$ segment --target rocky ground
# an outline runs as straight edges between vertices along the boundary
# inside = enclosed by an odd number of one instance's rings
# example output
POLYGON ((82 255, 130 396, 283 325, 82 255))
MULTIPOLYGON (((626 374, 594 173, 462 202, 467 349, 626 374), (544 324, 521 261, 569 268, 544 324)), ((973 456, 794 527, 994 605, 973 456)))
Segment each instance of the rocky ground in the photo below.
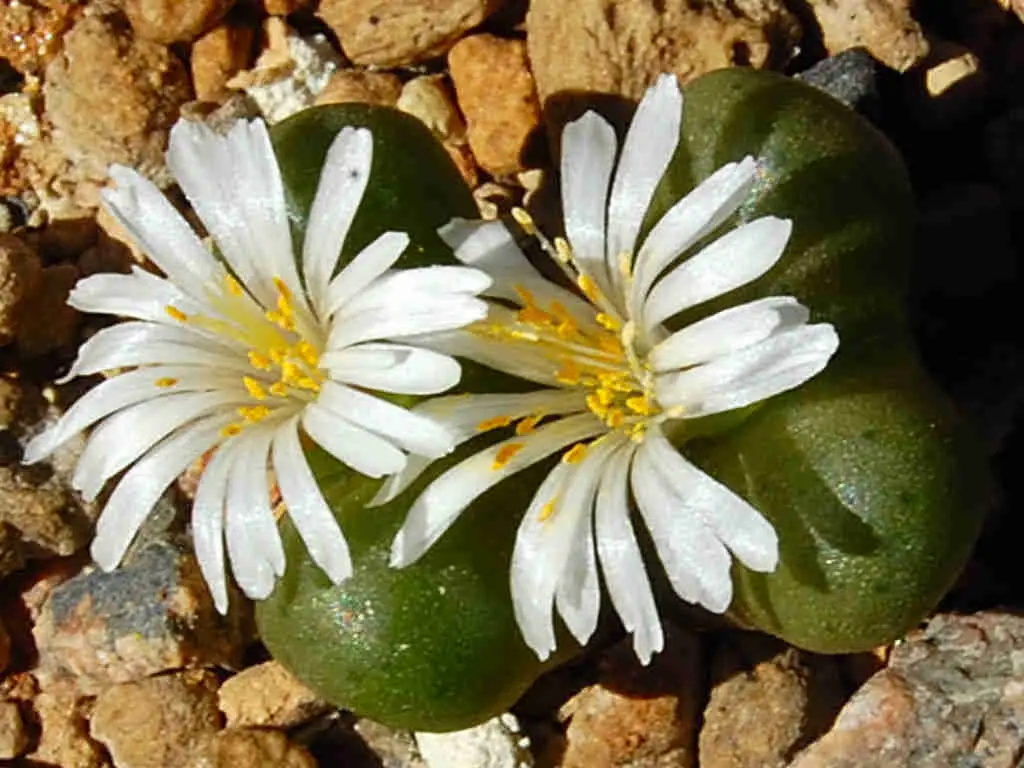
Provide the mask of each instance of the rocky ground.
POLYGON ((1024 756, 1024 597, 1019 565, 1021 482, 1021 340, 1010 309, 1020 304, 1016 254, 1024 232, 1024 2, 1012 0, 550 0, 0 0, 0 764, 78 768, 196 766, 496 767, 841 766, 1017 766, 1024 756), (405 734, 330 708, 265 656, 242 599, 225 619, 213 610, 179 523, 194 479, 187 477, 148 524, 121 570, 107 575, 93 569, 84 550, 98 509, 76 497, 68 483, 79 446, 70 445, 44 467, 20 466, 21 445, 81 390, 53 384, 97 322, 63 305, 78 277, 142 261, 96 204, 110 162, 135 166, 163 187, 171 184, 162 157, 169 128, 181 114, 216 123, 249 114, 277 121, 310 104, 365 101, 395 106, 421 119, 449 150, 488 218, 530 198, 551 171, 546 127, 559 123, 551 95, 569 89, 638 97, 657 72, 673 71, 685 81, 722 66, 749 66, 794 73, 846 100, 886 131, 907 157, 919 202, 919 231, 912 304, 919 341, 930 369, 980 428, 999 474, 1000 494, 978 550, 960 583, 934 617, 895 647, 857 656, 822 657, 744 633, 696 634, 674 627, 668 651, 642 669, 625 646, 599 652, 540 680, 511 713, 465 734, 405 734))

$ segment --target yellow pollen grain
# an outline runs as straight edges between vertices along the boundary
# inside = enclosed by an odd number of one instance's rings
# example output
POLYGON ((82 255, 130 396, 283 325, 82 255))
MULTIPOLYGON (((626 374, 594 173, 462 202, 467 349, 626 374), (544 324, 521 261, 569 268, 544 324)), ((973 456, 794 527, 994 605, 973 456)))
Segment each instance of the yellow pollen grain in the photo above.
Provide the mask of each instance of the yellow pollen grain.
POLYGON ((624 423, 625 415, 623 411, 619 408, 610 408, 605 418, 606 424, 611 428, 615 429, 619 427, 624 423))
POLYGON ((484 432, 499 428, 510 426, 512 423, 512 418, 508 416, 498 416, 479 422, 476 426, 477 431, 484 432))
POLYGON ((309 365, 314 367, 319 364, 319 355, 313 345, 307 341, 303 340, 296 345, 296 350, 301 359, 309 365))
POLYGON ((296 383, 296 387, 309 391, 316 392, 320 392, 320 383, 311 377, 303 376, 298 379, 296 383))
POLYGON ((491 467, 493 471, 501 470, 525 447, 525 443, 510 443, 501 447, 497 453, 491 467))
POLYGON ((291 361, 284 361, 281 365, 281 381, 290 385, 295 385, 302 376, 302 372, 299 365, 291 361))
POLYGON ((155 386, 162 388, 168 388, 172 387, 178 383, 178 379, 171 377, 161 377, 154 381, 155 386))
POLYGON ((531 236, 536 235, 537 229, 533 217, 524 209, 520 207, 514 207, 511 211, 512 217, 527 234, 531 236))
POLYGON ((597 285, 590 275, 582 274, 577 277, 577 283, 579 288, 590 301, 595 302, 599 301, 600 293, 597 285))
POLYGON ((544 504, 541 509, 538 519, 541 522, 545 522, 553 516, 555 512, 555 507, 556 499, 552 499, 544 504))
POLYGON ((562 462, 570 464, 577 464, 583 460, 586 456, 588 451, 587 445, 582 443, 577 443, 562 456, 562 462))
POLYGON ((232 275, 226 275, 224 281, 227 292, 232 296, 239 297, 243 294, 243 289, 237 280, 232 275))
POLYGON ((626 406, 636 413, 647 416, 654 415, 657 411, 652 405, 646 396, 634 396, 626 399, 626 406))
POLYGON ((280 380, 269 387, 269 393, 276 397, 282 398, 287 396, 287 385, 280 380))
POLYGON ((290 303, 292 299, 292 292, 280 277, 275 276, 273 279, 273 283, 281 298, 290 303))
POLYGON ((516 426, 515 433, 520 436, 532 433, 536 428, 540 421, 544 419, 544 414, 535 414, 521 420, 516 426))
POLYGON ((225 426, 220 431, 221 436, 226 438, 238 435, 242 430, 242 426, 234 423, 225 426))
POLYGON ((188 320, 188 316, 183 312, 177 308, 171 305, 167 305, 165 308, 166 313, 172 318, 180 322, 185 322, 188 320))
POLYGON ((605 329, 612 332, 616 332, 620 330, 623 324, 616 318, 608 314, 602 312, 597 314, 596 321, 605 329))
POLYGON ((252 366, 260 370, 270 370, 272 363, 268 357, 253 350, 248 352, 248 360, 252 366))
POLYGON ((530 307, 536 305, 536 301, 534 296, 531 291, 521 284, 515 284, 514 289, 517 295, 525 306, 530 307))
POLYGON ((237 409, 239 416, 248 423, 258 423, 271 414, 271 409, 266 406, 260 405, 258 406, 242 406, 237 409))
POLYGON ((615 394, 613 390, 602 386, 601 388, 597 389, 595 393, 599 402, 604 406, 609 406, 615 401, 615 394))
POLYGON ((572 261, 572 251, 568 242, 563 237, 556 237, 554 241, 555 251, 556 257, 563 263, 567 264, 572 261))
POLYGON ((591 393, 586 396, 585 401, 590 411, 592 412, 600 418, 604 419, 607 414, 607 406, 601 402, 595 393, 591 393))
POLYGON ((518 317, 519 321, 529 325, 544 325, 552 322, 553 317, 540 308, 531 305, 525 307, 518 312, 518 317))
POLYGON ((562 384, 569 385, 574 385, 579 383, 581 374, 582 373, 578 365, 573 360, 566 360, 555 374, 556 381, 562 384))
POLYGON ((267 398, 267 393, 262 384, 252 377, 246 376, 243 379, 243 383, 249 395, 258 400, 263 400, 267 398))

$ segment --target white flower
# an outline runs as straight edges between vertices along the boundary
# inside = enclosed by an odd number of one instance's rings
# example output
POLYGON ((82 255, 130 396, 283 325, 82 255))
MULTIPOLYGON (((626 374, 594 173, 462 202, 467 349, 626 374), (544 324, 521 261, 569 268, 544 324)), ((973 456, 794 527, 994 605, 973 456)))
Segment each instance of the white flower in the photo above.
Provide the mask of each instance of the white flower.
POLYGON ((307 437, 356 471, 375 478, 402 470, 409 455, 436 459, 453 449, 453 436, 444 427, 365 391, 431 395, 449 388, 461 378, 458 362, 438 352, 382 340, 457 328, 486 317, 487 305, 475 296, 491 283, 485 274, 462 266, 391 270, 408 243, 407 234, 383 233, 335 275, 341 249, 370 177, 373 139, 367 129, 343 128, 328 150, 299 259, 293 247, 281 175, 263 122, 238 122, 224 138, 198 124, 179 122, 171 132, 168 163, 223 259, 216 258, 158 190, 133 170, 114 166, 110 173, 118 188, 104 191, 105 205, 167 278, 136 269, 131 275, 103 274, 81 280, 68 301, 79 310, 134 318, 99 332, 83 345, 68 377, 132 367, 97 386, 72 406, 60 421, 26 446, 25 462, 39 462, 72 436, 97 423, 77 466, 73 482, 88 500, 96 497, 108 479, 127 468, 101 513, 90 552, 104 570, 114 569, 162 492, 194 461, 216 448, 200 480, 191 516, 197 558, 220 611, 227 607, 224 541, 236 580, 249 597, 265 598, 284 569, 284 554, 272 509, 267 470, 272 467, 284 504, 315 562, 337 583, 352 573, 348 548, 305 459, 301 441, 307 437))
MULTIPOLYGON (((668 438, 685 438, 685 421, 747 406, 795 387, 821 371, 839 344, 829 324, 807 325, 808 311, 791 297, 770 297, 735 306, 672 333, 663 323, 680 312, 753 281, 778 262, 791 232, 790 222, 767 216, 735 227, 696 250, 734 214, 751 189, 758 167, 750 157, 722 167, 666 213, 637 247, 638 234, 653 193, 677 148, 683 100, 674 77, 664 76, 645 94, 626 136, 615 174, 616 138, 611 126, 591 112, 565 128, 561 171, 566 240, 544 241, 547 251, 580 291, 578 295, 544 278, 528 262, 501 223, 454 221, 441 232, 462 262, 485 269, 495 281, 488 294, 495 298, 487 321, 448 335, 434 346, 543 386, 534 392, 435 398, 415 408, 449 427, 462 443, 483 431, 514 426, 514 434, 446 471, 420 494, 392 545, 392 564, 402 568, 420 557, 476 497, 510 475, 563 450, 561 460, 542 482, 520 525, 512 559, 511 588, 517 621, 529 646, 543 659, 556 647, 552 610, 554 606, 579 642, 587 642, 597 624, 600 599, 598 560, 611 599, 644 664, 664 645, 662 627, 630 518, 634 502, 677 594, 686 600, 722 613, 732 601, 731 556, 755 571, 774 571, 778 557, 777 534, 755 508, 681 456, 668 438)), ((385 485, 380 501, 397 495, 429 462, 416 460, 385 485)), ((527 231, 536 232, 529 217, 520 210, 516 216, 527 231)))

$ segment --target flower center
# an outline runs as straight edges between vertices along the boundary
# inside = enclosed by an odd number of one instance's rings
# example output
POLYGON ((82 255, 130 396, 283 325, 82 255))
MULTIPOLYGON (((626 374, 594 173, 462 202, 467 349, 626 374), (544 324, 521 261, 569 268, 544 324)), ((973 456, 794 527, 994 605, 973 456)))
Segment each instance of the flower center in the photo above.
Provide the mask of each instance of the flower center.
MULTIPOLYGON (((327 376, 319 367, 321 349, 319 344, 311 339, 314 334, 302 324, 296 316, 294 298, 289 288, 278 276, 274 278, 277 300, 274 309, 264 310, 246 294, 236 279, 226 276, 224 291, 211 297, 211 303, 221 316, 217 318, 200 315, 188 315, 172 305, 165 307, 167 314, 178 321, 242 344, 246 347, 251 374, 242 376, 241 382, 248 394, 256 403, 236 408, 240 420, 224 427, 222 434, 227 437, 237 434, 247 425, 258 423, 268 417, 274 410, 272 406, 287 401, 309 402, 316 396, 327 376)), ((177 381, 159 378, 156 383, 161 387, 173 386, 177 381)))

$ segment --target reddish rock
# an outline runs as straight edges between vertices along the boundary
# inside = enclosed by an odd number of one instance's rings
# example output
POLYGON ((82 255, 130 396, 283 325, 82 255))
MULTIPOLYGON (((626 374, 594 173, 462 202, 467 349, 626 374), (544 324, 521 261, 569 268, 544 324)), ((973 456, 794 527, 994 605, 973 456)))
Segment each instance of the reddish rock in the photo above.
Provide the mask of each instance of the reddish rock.
POLYGON ((50 0, 32 2, 4 0, 0 5, 0 58, 7 59, 14 68, 24 73, 39 74, 46 66, 60 50, 63 35, 81 14, 85 4, 50 0))
POLYGON ((201 101, 220 102, 227 98, 231 92, 226 86, 231 78, 251 65, 253 60, 254 29, 250 26, 238 24, 220 24, 198 38, 192 46, 190 61, 193 85, 197 99, 201 101))
POLYGON ((163 44, 179 42, 190 42, 215 25, 233 5, 236 0, 124 0, 124 11, 137 35, 141 38, 163 44))

